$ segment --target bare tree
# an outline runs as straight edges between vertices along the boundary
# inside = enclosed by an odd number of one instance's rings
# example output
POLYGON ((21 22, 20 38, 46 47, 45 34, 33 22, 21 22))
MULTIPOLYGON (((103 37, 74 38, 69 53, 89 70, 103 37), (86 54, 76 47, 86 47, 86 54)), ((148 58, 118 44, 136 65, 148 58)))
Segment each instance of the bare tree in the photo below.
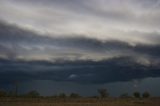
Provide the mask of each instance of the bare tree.
POLYGON ((18 81, 14 81, 13 83, 15 88, 14 89, 14 96, 18 96, 18 81))

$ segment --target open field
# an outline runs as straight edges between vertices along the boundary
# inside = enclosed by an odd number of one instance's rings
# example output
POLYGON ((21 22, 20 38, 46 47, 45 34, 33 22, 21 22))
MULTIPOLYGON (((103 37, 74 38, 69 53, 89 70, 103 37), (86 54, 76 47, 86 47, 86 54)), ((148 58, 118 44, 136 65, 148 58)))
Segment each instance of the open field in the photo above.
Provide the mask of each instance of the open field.
POLYGON ((73 99, 69 98, 37 98, 0 98, 0 106, 160 106, 160 98, 155 98, 143 99, 125 98, 109 98, 105 99, 87 98, 77 98, 73 99))

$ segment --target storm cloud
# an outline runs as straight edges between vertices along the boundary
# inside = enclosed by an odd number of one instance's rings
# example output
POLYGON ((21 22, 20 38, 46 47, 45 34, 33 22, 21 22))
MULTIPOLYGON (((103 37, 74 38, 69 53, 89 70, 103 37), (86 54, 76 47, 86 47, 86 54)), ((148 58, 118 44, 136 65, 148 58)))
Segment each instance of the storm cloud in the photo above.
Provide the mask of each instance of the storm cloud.
POLYGON ((97 39, 93 39, 85 37, 50 37, 45 35, 41 35, 29 30, 24 29, 17 26, 13 24, 8 24, 4 22, 1 22, 0 27, 0 52, 1 56, 0 65, 1 70, 0 73, 2 83, 3 81, 22 80, 45 80, 64 81, 68 81, 81 83, 85 81, 87 83, 104 83, 120 81, 129 81, 135 79, 142 79, 148 77, 159 77, 160 74, 158 70, 160 69, 159 65, 160 63, 160 45, 158 44, 153 45, 143 44, 131 45, 128 43, 116 40, 110 40, 102 41, 97 39))
POLYGON ((159 77, 160 51, 160 21, 159 23, 160 15, 160 0, 83 0, 41 0, 37 1, 33 0, 1 0, 0 5, 0 77, 2 81, 9 80, 45 80, 66 81, 70 81, 82 83, 84 81, 88 83, 101 83, 121 81, 126 81, 134 79, 140 79, 148 77, 159 77))
POLYGON ((64 81, 68 81, 77 83, 90 84, 98 83, 99 84, 115 82, 124 81, 129 81, 137 79, 143 79, 149 77, 158 77, 160 76, 160 72, 159 71, 160 67, 158 66, 156 67, 151 65, 149 66, 140 65, 140 64, 133 62, 131 58, 127 57, 123 57, 119 58, 116 58, 97 62, 89 61, 78 61, 74 62, 68 61, 60 61, 55 63, 44 61, 20 61, 14 60, 14 61, 3 59, 0 60, 0 68, 1 66, 0 76, 1 82, 5 82, 22 81, 43 80, 64 81))

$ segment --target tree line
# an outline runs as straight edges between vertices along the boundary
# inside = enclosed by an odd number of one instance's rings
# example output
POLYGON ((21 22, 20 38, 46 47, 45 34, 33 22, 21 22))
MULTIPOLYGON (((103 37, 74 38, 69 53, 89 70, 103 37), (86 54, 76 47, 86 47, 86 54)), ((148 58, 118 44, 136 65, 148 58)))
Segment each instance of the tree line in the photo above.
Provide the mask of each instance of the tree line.
MULTIPOLYGON (((29 92, 25 94, 18 95, 17 92, 18 91, 12 92, 7 92, 4 90, 0 90, 0 97, 29 97, 33 98, 38 97, 44 97, 42 96, 41 96, 39 92, 35 90, 29 92)), ((137 92, 133 92, 133 94, 131 96, 127 93, 125 93, 119 96, 121 98, 132 98, 130 97, 139 98, 148 98, 150 97, 150 93, 146 91, 141 94, 140 92, 136 91, 137 92)), ((77 93, 72 93, 69 95, 64 94, 66 93, 59 93, 58 95, 50 96, 48 97, 63 98, 68 98, 66 97, 73 98, 81 98, 82 96, 77 93)), ((98 95, 97 96, 93 96, 90 98, 105 98, 109 97, 109 93, 107 89, 98 89, 97 91, 98 95)))

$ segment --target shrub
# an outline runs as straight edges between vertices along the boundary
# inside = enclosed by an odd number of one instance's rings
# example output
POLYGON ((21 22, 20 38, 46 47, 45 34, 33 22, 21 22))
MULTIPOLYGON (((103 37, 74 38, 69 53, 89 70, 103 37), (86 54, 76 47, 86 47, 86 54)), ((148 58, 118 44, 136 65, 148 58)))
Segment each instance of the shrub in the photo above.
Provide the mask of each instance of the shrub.
POLYGON ((5 91, 1 90, 0 91, 0 97, 4 97, 8 95, 7 94, 5 91))
POLYGON ((39 97, 40 95, 37 91, 33 90, 34 91, 30 91, 27 95, 27 97, 39 97))
POLYGON ((108 89, 98 89, 98 93, 99 93, 101 98, 105 98, 109 96, 109 94, 107 90, 108 89))
POLYGON ((65 93, 60 93, 59 96, 61 98, 66 98, 67 97, 65 93))
POLYGON ((150 96, 149 92, 144 92, 142 95, 143 98, 149 98, 150 96))
POLYGON ((71 93, 70 96, 72 98, 79 98, 81 96, 79 94, 75 93, 71 93))
POLYGON ((128 98, 131 97, 127 94, 129 93, 123 93, 125 94, 120 95, 120 98, 128 98))
POLYGON ((140 98, 140 93, 138 92, 134 92, 133 95, 135 98, 140 98))

